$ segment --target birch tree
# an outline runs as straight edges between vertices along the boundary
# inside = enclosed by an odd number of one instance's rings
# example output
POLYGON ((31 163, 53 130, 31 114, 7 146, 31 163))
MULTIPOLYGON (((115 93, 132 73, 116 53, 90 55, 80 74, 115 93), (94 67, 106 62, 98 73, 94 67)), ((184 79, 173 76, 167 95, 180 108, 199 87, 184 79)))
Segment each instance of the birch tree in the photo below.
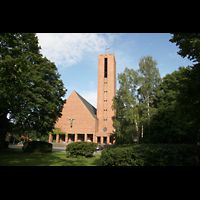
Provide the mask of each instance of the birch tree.
MULTIPOLYGON (((151 114, 150 107, 151 101, 154 94, 154 91, 157 85, 158 85, 162 82, 161 81, 159 70, 156 66, 157 65, 157 61, 155 60, 153 60, 152 56, 147 55, 147 56, 142 57, 139 62, 139 68, 138 72, 139 76, 139 84, 138 95, 139 105, 142 111, 142 119, 144 116, 144 114, 146 114, 148 119, 148 134, 150 137, 150 118, 151 114)), ((143 134, 143 123, 142 125, 142 136, 143 134)))
POLYGON ((115 128, 115 133, 114 133, 116 140, 117 143, 129 143, 134 142, 134 138, 137 134, 137 116, 136 101, 137 95, 136 97, 138 75, 136 70, 126 68, 124 72, 119 74, 118 75, 118 79, 120 86, 119 90, 118 90, 116 95, 113 99, 113 103, 112 107, 115 111, 115 115, 113 118, 113 125, 115 128))

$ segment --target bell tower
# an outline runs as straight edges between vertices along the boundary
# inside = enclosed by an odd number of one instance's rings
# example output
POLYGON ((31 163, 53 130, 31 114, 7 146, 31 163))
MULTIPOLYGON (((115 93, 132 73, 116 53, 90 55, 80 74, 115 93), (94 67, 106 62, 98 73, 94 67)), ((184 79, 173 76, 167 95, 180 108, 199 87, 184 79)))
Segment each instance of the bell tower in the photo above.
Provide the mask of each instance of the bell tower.
POLYGON ((98 129, 97 136, 106 137, 110 135, 110 133, 113 133, 114 127, 113 129, 113 124, 112 117, 114 116, 114 112, 111 107, 113 103, 112 100, 113 98, 116 94, 116 63, 115 58, 113 53, 108 53, 106 54, 102 54, 98 56, 98 79, 97 100, 97 111, 98 125, 98 129))

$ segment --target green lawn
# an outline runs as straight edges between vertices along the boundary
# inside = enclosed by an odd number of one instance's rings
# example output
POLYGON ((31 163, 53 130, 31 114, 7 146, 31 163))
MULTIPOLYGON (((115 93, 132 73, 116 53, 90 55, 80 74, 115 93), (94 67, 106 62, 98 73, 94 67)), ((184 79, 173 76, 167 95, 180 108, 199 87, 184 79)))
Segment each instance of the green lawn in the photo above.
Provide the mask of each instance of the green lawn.
POLYGON ((0 166, 98 166, 100 165, 99 160, 100 159, 100 155, 94 154, 94 157, 90 158, 66 158, 66 153, 64 152, 56 152, 36 154, 37 153, 25 153, 20 149, 11 149, 7 148, 9 149, 0 149, 0 166))

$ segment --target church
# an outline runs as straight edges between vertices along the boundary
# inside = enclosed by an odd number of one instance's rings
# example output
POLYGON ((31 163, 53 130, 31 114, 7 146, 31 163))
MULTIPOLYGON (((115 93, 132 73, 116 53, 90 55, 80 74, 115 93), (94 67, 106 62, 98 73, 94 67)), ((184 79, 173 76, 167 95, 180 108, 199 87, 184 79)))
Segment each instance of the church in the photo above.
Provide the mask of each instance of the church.
POLYGON ((115 58, 113 53, 108 54, 102 54, 98 56, 98 75, 97 98, 97 109, 93 106, 79 94, 75 91, 73 91, 66 101, 63 107, 61 119, 60 117, 56 123, 55 128, 59 128, 63 134, 49 134, 49 142, 63 143, 80 142, 78 141, 92 142, 102 144, 113 144, 116 142, 111 140, 110 136, 114 130, 112 118, 114 116, 114 112, 111 107, 113 103, 112 100, 116 93, 116 63, 115 58))

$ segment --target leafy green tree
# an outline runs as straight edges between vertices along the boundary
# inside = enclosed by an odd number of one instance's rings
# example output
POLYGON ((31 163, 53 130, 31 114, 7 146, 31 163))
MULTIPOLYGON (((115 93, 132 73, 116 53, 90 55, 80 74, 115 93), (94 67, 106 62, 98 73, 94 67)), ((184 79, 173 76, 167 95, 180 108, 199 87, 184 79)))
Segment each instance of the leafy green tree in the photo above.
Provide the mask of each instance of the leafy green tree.
POLYGON ((200 116, 198 111, 200 110, 200 94, 199 90, 200 86, 200 33, 172 33, 172 39, 170 39, 170 42, 175 43, 180 49, 178 53, 181 57, 186 57, 194 62, 198 62, 191 66, 191 70, 189 70, 185 71, 185 75, 186 79, 185 80, 181 80, 181 82, 184 87, 180 88, 180 94, 177 98, 177 100, 181 107, 182 113, 185 117, 187 121, 189 121, 193 124, 192 128, 197 134, 198 132, 198 140, 200 140, 200 116))
POLYGON ((193 143, 193 144, 197 142, 197 137, 196 133, 192 129, 192 125, 191 121, 188 121, 182 113, 182 109, 180 105, 177 100, 177 98, 180 94, 181 88, 185 87, 181 82, 186 79, 185 73, 191 70, 190 66, 186 67, 188 68, 179 67, 179 71, 175 71, 171 74, 167 74, 163 79, 162 83, 157 87, 156 92, 154 96, 152 106, 156 107, 156 113, 152 116, 151 121, 151 143, 193 143))
POLYGON ((172 35, 172 39, 168 40, 171 41, 169 42, 176 43, 176 47, 177 45, 180 49, 177 53, 184 58, 185 57, 186 57, 194 62, 200 62, 200 33, 170 33, 174 35, 172 35))
POLYGON ((139 85, 138 94, 139 106, 141 110, 142 114, 142 126, 141 124, 142 130, 142 136, 143 134, 143 125, 145 122, 146 115, 148 119, 148 135, 150 138, 150 117, 152 112, 153 114, 153 110, 151 108, 151 101, 153 96, 155 92, 154 91, 157 85, 158 85, 162 82, 161 81, 159 70, 156 66, 157 65, 157 61, 155 60, 153 60, 152 56, 145 56, 141 58, 139 62, 139 68, 138 72, 139 76, 139 85))
POLYGON ((200 139, 200 122, 199 124, 200 118, 199 114, 200 106, 200 95, 199 91, 200 85, 200 77, 199 79, 200 73, 200 68, 199 64, 197 64, 192 67, 191 66, 191 70, 186 70, 184 74, 186 78, 182 80, 181 81, 182 87, 180 88, 180 92, 178 96, 177 97, 177 101, 179 104, 181 108, 181 113, 185 118, 186 121, 191 123, 192 124, 191 128, 197 135, 198 133, 198 142, 200 139))
POLYGON ((57 71, 55 64, 46 58, 43 58, 40 52, 41 47, 38 46, 38 39, 35 33, 0 33, 0 85, 1 89, 0 94, 0 119, 1 131, 0 135, 3 139, 6 133, 12 128, 10 121, 12 121, 18 129, 22 132, 35 130, 38 136, 47 135, 53 128, 57 118, 61 116, 62 107, 65 102, 63 98, 66 92, 63 84, 60 79, 60 75, 57 71), (7 118, 9 113, 9 119, 7 118))
POLYGON ((134 136, 136 136, 137 135, 136 130, 136 122, 137 118, 136 105, 136 99, 137 79, 138 81, 137 75, 138 77, 137 72, 132 69, 130 69, 126 68, 123 73, 118 74, 118 78, 120 86, 119 90, 118 90, 116 95, 113 99, 113 105, 112 107, 115 111, 115 115, 113 118, 113 125, 115 128, 115 134, 114 134, 116 141, 117 144, 124 143, 130 143, 134 141, 134 136))
MULTIPOLYGON (((113 108, 116 112, 113 118, 113 123, 116 130, 115 133, 116 143, 128 143, 134 141, 134 136, 138 136, 138 141, 141 134, 143 138, 143 131, 150 133, 150 113, 153 113, 153 109, 151 109, 151 104, 154 91, 156 87, 161 81, 159 71, 156 67, 157 62, 153 60, 151 56, 141 57, 139 65, 139 70, 135 71, 136 70, 126 68, 123 73, 118 74, 118 78, 120 86, 116 96, 113 100, 113 108)), ((150 134, 146 134, 146 137, 150 134)))

